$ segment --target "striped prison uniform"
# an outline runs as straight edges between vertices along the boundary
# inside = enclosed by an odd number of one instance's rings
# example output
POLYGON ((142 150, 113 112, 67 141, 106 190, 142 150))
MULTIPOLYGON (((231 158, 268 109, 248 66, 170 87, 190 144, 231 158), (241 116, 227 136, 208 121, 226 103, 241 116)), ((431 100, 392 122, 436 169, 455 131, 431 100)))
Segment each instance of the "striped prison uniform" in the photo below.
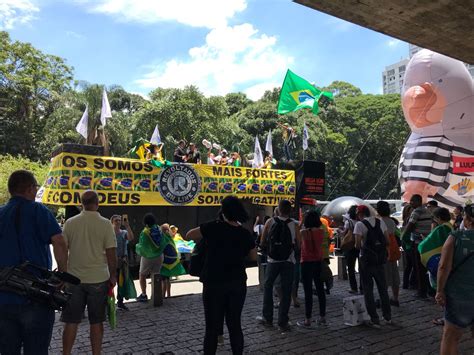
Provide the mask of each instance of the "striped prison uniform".
POLYGON ((412 134, 405 146, 402 153, 399 164, 398 174, 403 194, 404 190, 404 182, 412 180, 422 181, 438 188, 438 192, 432 197, 444 205, 453 207, 459 205, 463 205, 466 201, 472 195, 466 196, 457 195, 449 190, 453 177, 466 177, 469 179, 473 179, 472 173, 453 173, 453 163, 452 156, 467 157, 474 157, 474 151, 459 147, 453 144, 450 140, 443 136, 431 136, 425 137, 412 134))

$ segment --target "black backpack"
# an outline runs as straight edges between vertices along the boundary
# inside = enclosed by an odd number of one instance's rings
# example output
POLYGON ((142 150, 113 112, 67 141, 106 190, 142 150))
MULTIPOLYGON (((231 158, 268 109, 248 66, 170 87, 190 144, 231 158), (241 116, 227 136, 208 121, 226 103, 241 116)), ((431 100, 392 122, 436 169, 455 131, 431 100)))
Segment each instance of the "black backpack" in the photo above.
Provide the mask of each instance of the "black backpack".
POLYGON ((361 221, 367 229, 367 235, 365 239, 364 243, 362 247, 362 255, 361 257, 362 261, 368 265, 375 266, 379 266, 385 264, 387 261, 387 242, 384 234, 380 226, 380 220, 376 218, 376 222, 374 227, 366 220, 361 221))
POLYGON ((294 248, 292 236, 291 232, 288 225, 293 220, 289 219, 282 221, 279 217, 275 217, 274 222, 270 229, 269 233, 266 239, 266 250, 269 257, 276 261, 284 261, 288 259, 292 252, 294 248))

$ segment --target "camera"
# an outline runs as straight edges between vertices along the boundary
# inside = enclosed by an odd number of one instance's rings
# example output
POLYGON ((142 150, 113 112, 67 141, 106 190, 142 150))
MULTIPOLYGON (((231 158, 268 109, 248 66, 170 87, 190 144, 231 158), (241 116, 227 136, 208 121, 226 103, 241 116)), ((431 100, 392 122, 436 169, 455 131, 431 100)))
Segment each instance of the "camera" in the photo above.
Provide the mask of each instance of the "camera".
POLYGON ((60 310, 66 305, 72 295, 60 289, 60 286, 65 282, 76 285, 80 283, 80 279, 66 272, 55 271, 51 271, 39 266, 33 264, 29 262, 25 262, 19 266, 0 268, 0 291, 4 291, 13 293, 26 297, 33 302, 43 304, 56 310, 60 310))

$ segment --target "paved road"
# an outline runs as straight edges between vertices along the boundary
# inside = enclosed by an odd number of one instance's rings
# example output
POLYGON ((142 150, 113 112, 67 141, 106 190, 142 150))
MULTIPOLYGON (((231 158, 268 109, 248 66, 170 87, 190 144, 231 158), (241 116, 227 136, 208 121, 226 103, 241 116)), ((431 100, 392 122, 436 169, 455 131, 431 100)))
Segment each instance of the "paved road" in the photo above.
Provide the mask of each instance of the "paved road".
MULTIPOLYGON (((328 299, 327 319, 329 324, 326 328, 300 329, 295 326, 291 332, 281 334, 276 328, 270 329, 256 324, 254 318, 261 313, 262 295, 257 286, 249 286, 242 318, 246 345, 245 352, 252 354, 410 354, 418 355, 438 353, 442 327, 432 325, 431 319, 441 315, 440 309, 430 301, 415 300, 412 291, 401 290, 401 308, 392 308, 395 326, 384 326, 378 330, 365 327, 349 327, 344 325, 342 319, 342 299, 347 296, 348 282, 335 280, 335 287, 328 299)), ((112 331, 106 326, 103 349, 105 354, 191 354, 201 352, 204 329, 204 317, 200 294, 174 297, 165 300, 162 307, 154 308, 148 304, 129 302, 130 311, 118 311, 118 328, 112 331)), ((74 354, 90 354, 88 327, 85 323, 80 326, 74 350, 74 354)), ((53 333, 51 353, 58 354, 61 349, 61 324, 57 321, 53 333)), ((462 339, 461 354, 474 354, 474 341, 467 332, 462 339)), ((293 324, 304 317, 304 306, 290 309, 290 317, 293 324)), ((230 354, 229 338, 225 333, 225 345, 219 348, 220 354, 230 354)), ((300 299, 304 295, 300 287, 300 299)), ((314 308, 317 312, 317 297, 314 308)))

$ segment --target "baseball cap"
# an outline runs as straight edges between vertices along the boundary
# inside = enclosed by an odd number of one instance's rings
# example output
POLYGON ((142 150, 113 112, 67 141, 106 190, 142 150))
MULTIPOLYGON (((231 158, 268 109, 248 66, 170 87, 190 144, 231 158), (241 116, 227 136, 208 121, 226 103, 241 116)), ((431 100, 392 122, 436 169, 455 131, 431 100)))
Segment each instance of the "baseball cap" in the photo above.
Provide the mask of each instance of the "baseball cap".
POLYGON ((178 230, 178 227, 174 226, 176 225, 172 225, 171 224, 170 229, 174 229, 173 230, 175 229, 178 230))
POLYGON ((364 205, 358 205, 357 208, 357 213, 361 213, 366 211, 367 209, 368 211, 368 207, 364 205))

